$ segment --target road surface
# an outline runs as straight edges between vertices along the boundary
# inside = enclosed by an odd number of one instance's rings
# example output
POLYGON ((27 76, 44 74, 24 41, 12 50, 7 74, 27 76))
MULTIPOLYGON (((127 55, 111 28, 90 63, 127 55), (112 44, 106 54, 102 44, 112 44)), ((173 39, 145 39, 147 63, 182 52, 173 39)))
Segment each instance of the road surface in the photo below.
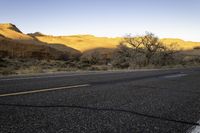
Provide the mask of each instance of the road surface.
POLYGON ((138 71, 97 72, 82 72, 50 74, 26 76, 13 76, 0 78, 0 133, 196 133, 200 132, 200 68, 194 68, 193 69, 138 71))

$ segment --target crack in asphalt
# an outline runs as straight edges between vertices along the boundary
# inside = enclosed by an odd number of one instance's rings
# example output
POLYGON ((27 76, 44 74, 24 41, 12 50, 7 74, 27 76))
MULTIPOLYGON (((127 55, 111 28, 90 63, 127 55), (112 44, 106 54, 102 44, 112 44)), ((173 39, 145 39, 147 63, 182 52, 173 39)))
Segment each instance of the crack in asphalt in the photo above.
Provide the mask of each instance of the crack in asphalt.
POLYGON ((85 110, 96 111, 104 111, 115 112, 119 112, 128 113, 133 115, 137 115, 150 118, 157 119, 159 120, 172 122, 184 124, 196 126, 200 126, 200 123, 191 122, 179 120, 172 119, 156 116, 148 114, 141 113, 134 111, 121 109, 107 108, 88 107, 84 106, 68 105, 44 105, 46 106, 42 105, 30 105, 26 104, 28 105, 16 104, 0 104, 0 106, 18 107, 29 108, 69 108, 85 110))
MULTIPOLYGON (((176 74, 178 74, 181 72, 172 72, 174 73, 169 73, 159 74, 146 76, 138 77, 131 78, 129 77, 130 78, 117 79, 106 81, 105 81, 89 82, 89 84, 85 83, 90 86, 101 85, 112 84, 116 83, 120 83, 134 81, 143 80, 153 78, 159 78, 164 76, 168 76, 176 74)), ((35 93, 36 92, 41 90, 39 89, 40 90, 34 90, 22 92, 15 92, 3 94, 0 93, 0 97, 10 96, 14 95, 29 94, 33 92, 35 93)), ((40 91, 43 92, 44 92, 46 91, 45 90, 50 90, 52 89, 50 88, 51 89, 40 89, 44 91, 40 91)), ((60 87, 63 88, 65 87, 60 87)), ((60 88, 59 86, 58 88, 60 88)))
MULTIPOLYGON (((69 105, 41 105, 19 104, 12 104, 0 103, 0 106, 14 107, 29 108, 47 108, 45 109, 54 108, 67 108, 83 110, 96 111, 100 111, 117 112, 126 113, 134 115, 136 115, 149 118, 154 119, 165 121, 166 121, 183 124, 196 126, 200 127, 200 123, 195 122, 191 122, 187 121, 173 119, 161 117, 160 116, 156 116, 149 114, 142 113, 130 110, 121 109, 113 108, 108 108, 90 107, 85 106, 69 105)), ((90 84, 96 86, 94 85, 99 85, 103 84, 103 85, 107 84, 111 84, 121 82, 128 82, 132 81, 141 80, 152 78, 161 78, 165 76, 168 76, 176 74, 181 74, 178 72, 173 72, 175 73, 159 74, 153 75, 141 77, 130 78, 119 79, 107 81, 94 82, 90 82, 90 84)), ((144 86, 150 88, 158 89, 157 87, 149 86, 144 86)), ((161 89, 166 89, 164 88, 158 88, 161 89)), ((144 87, 143 85, 142 87, 144 87)))

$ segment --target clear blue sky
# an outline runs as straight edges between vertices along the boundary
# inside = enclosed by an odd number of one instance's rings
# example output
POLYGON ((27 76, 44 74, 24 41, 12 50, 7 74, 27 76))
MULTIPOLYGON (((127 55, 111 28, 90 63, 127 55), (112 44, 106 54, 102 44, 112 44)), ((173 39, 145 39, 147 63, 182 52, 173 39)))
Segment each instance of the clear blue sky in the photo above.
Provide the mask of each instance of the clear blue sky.
POLYGON ((166 37, 181 38, 187 40, 200 41, 200 0, 0 0, 1 5, 0 10, 0 22, 3 23, 8 22, 13 23, 19 27, 23 32, 28 33, 38 31, 47 34, 61 35, 82 34, 91 34, 99 36, 122 36, 129 33, 136 34, 136 35, 145 33, 146 30, 154 33, 161 38, 166 37))

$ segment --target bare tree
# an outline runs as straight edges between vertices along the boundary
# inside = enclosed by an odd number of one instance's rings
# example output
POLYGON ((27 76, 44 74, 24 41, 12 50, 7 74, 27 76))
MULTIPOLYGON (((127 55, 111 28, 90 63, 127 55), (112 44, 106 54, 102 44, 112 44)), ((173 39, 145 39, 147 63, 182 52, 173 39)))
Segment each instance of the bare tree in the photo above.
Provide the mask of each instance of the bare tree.
POLYGON ((144 47, 145 55, 145 56, 147 60, 147 62, 145 63, 149 64, 151 59, 156 53, 164 50, 165 48, 162 42, 160 42, 160 40, 156 37, 155 36, 155 35, 151 33, 147 33, 143 38, 142 36, 142 43, 144 47))
POLYGON ((146 58, 146 64, 149 64, 151 59, 157 52, 162 51, 163 51, 165 47, 164 47, 162 42, 160 42, 159 38, 157 38, 154 34, 150 33, 146 33, 146 35, 144 36, 137 36, 133 37, 129 35, 125 37, 123 43, 129 47, 131 47, 135 52, 135 54, 140 53, 144 54, 146 58))

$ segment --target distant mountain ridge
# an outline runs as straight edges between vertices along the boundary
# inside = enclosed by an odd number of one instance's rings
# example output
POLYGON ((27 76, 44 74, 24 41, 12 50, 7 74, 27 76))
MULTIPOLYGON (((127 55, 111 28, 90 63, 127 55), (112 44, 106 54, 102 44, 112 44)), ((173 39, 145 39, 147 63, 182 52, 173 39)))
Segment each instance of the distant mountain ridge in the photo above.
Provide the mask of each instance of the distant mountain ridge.
MULTIPOLYGON (((80 51, 82 52, 93 49, 100 48, 116 48, 123 39, 124 38, 119 37, 115 38, 101 37, 96 37, 92 35, 83 35, 63 36, 56 36, 46 35, 39 32, 32 33, 28 34, 24 34, 13 24, 8 23, 6 24, 0 24, 0 34, 0 38, 4 38, 3 37, 11 39, 17 41, 21 43, 40 44, 44 44, 55 48, 57 45, 58 49, 62 49, 65 46, 74 50, 80 51), (58 46, 58 44, 63 45, 62 46, 58 46), (55 46, 52 45, 56 44, 55 46)), ((180 39, 169 38, 165 38, 160 40, 168 45, 172 43, 176 43, 179 48, 185 50, 192 49, 195 47, 200 46, 200 42, 196 42, 186 41, 180 39)), ((70 51, 69 49, 68 52, 70 51)))
POLYGON ((45 35, 40 32, 36 32, 34 33, 28 33, 27 35, 34 37, 37 36, 43 36, 45 35))

